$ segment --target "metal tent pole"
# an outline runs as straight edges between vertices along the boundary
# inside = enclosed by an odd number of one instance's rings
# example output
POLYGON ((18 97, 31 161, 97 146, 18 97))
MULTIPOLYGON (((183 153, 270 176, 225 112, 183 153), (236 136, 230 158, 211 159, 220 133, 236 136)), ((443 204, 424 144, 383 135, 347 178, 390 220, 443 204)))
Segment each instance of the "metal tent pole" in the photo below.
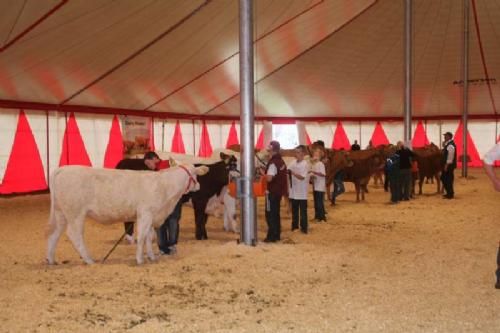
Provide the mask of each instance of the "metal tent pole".
POLYGON ((467 151, 468 153, 467 146, 468 122, 468 93, 469 61, 469 0, 463 0, 464 8, 464 18, 463 16, 464 24, 463 47, 463 113, 462 118, 463 130, 462 135, 463 133, 462 168, 462 177, 467 177, 468 171, 467 151))
POLYGON ((239 0, 239 62, 240 84, 240 108, 241 136, 242 150, 241 154, 242 162, 241 166, 240 191, 239 195, 241 199, 242 219, 242 230, 240 238, 243 243, 247 245, 256 245, 257 239, 256 206, 255 198, 253 194, 254 158, 254 91, 253 26, 253 0, 239 0))
POLYGON ((405 69, 405 86, 404 93, 405 91, 404 102, 404 139, 405 143, 411 142, 411 130, 412 108, 412 85, 411 87, 412 79, 412 28, 412 0, 405 0, 405 69))

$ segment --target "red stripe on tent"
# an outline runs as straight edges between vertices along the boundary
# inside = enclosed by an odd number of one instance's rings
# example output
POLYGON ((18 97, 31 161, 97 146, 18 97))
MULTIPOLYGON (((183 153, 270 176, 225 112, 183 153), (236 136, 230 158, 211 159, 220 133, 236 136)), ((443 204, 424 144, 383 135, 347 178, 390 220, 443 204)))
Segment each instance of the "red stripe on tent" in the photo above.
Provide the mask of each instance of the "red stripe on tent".
POLYGON ((19 40, 31 31, 57 11, 64 5, 69 1, 67 0, 62 0, 62 1, 45 14, 32 24, 20 33, 9 42, 2 47, 0 49, 0 53, 4 52, 7 49, 13 45, 19 40))
POLYGON ((198 155, 200 157, 210 157, 212 154, 212 148, 208 131, 207 126, 205 122, 203 122, 201 135, 200 144, 198 155))
POLYGON ((312 142, 308 133, 307 132, 306 130, 306 143, 307 145, 311 145, 312 143, 312 142))
MULTIPOLYGON (((475 145, 471 137, 469 131, 467 134, 467 154, 469 157, 468 167, 481 167, 483 164, 475 145)), ((463 152, 463 127, 462 122, 460 122, 454 136, 454 141, 456 145, 457 149, 457 166, 461 168, 462 162, 461 164, 463 152)))
POLYGON ((176 123, 174 134, 172 139, 171 152, 185 154, 185 149, 182 134, 180 124, 178 120, 176 123))
POLYGON ((59 166, 70 165, 77 165, 92 166, 91 162, 88 155, 82 138, 74 115, 75 114, 71 113, 65 130, 63 142, 62 151, 60 159, 59 166))
POLYGON ((489 93, 490 98, 495 116, 497 113, 497 111, 490 83, 488 71, 485 58, 481 37, 479 26, 477 13, 476 8, 476 1, 472 0, 472 5, 473 9, 474 19, 479 47, 482 63, 485 75, 486 81, 488 87, 489 93))
POLYGON ((337 124, 336 128, 332 142, 332 146, 331 144, 332 149, 341 150, 341 149, 346 150, 350 150, 351 146, 350 142, 345 131, 341 122, 339 121, 337 124))
POLYGON ((260 132, 258 138, 255 148, 261 150, 265 149, 264 148, 264 128, 262 127, 260 132))
POLYGON ((233 145, 238 145, 239 143, 238 136, 236 128, 235 121, 233 121, 231 125, 231 126, 226 144, 226 148, 228 148, 233 145))
POLYGON ((114 72, 121 67, 125 65, 132 60, 149 48, 161 40, 166 36, 176 29, 193 16, 197 13, 205 6, 213 0, 205 0, 202 4, 188 14, 179 21, 173 25, 135 52, 130 55, 113 67, 73 94, 60 103, 65 104, 80 94, 108 76, 114 72))
POLYGON ((118 117, 114 115, 109 135, 108 145, 107 146, 104 159, 104 168, 115 168, 119 161, 123 159, 123 141, 122 134, 120 128, 118 117))
POLYGON ((17 128, 14 140, 2 184, 0 186, 0 193, 5 194, 37 191, 47 189, 47 183, 45 178, 44 169, 36 142, 27 119, 25 115, 24 111, 20 111, 18 121, 17 128))
POLYGON ((416 148, 419 147, 423 147, 429 144, 429 141, 424 128, 422 121, 419 121, 417 124, 414 135, 412 141, 412 147, 416 148))
POLYGON ((380 122, 377 122, 373 133, 371 139, 371 143, 373 147, 376 147, 381 145, 385 145, 390 143, 382 126, 380 122))
MULTIPOLYGON (((85 105, 63 105, 50 103, 46 103, 0 99, 0 108, 11 109, 22 109, 36 111, 54 111, 72 113, 70 112, 92 114, 108 114, 129 115, 153 117, 161 119, 169 118, 174 119, 205 120, 224 120, 229 121, 236 120, 240 120, 239 114, 234 116, 193 114, 170 112, 142 111, 144 110, 110 107, 104 107, 85 105)), ((361 117, 329 116, 313 117, 309 116, 305 117, 296 117, 292 118, 288 117, 256 116, 255 121, 270 121, 290 124, 299 121, 313 121, 317 122, 328 121, 349 121, 362 122, 385 121, 403 121, 403 117, 387 116, 361 117)), ((463 116, 458 115, 415 116, 412 120, 460 120, 463 116)), ((500 114, 470 114, 468 119, 485 120, 491 120, 500 119, 500 114)))

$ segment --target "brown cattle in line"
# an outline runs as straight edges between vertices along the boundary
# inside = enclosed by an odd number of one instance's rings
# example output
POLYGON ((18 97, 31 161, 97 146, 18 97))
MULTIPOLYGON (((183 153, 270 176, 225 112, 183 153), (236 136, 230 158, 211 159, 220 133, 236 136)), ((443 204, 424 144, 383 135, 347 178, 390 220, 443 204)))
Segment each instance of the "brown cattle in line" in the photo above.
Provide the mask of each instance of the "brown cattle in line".
MULTIPOLYGON (((413 151, 415 155, 415 158, 418 163, 419 173, 419 194, 422 194, 422 186, 425 178, 432 178, 436 179, 437 187, 437 193, 441 193, 441 187, 440 176, 442 168, 442 153, 440 149, 435 145, 431 143, 431 144, 422 148, 414 148, 413 151)), ((413 180, 416 182, 416 179, 413 180)))
POLYGON ((375 149, 379 150, 382 155, 384 163, 383 164, 382 163, 380 168, 375 171, 373 175, 374 183, 375 186, 378 186, 379 182, 383 187, 384 183, 384 171, 385 161, 396 152, 397 148, 395 145, 390 144, 388 145, 380 145, 375 148, 375 149))
POLYGON ((379 149, 371 149, 367 150, 354 151, 350 152, 349 157, 352 161, 353 165, 344 169, 345 171, 345 181, 354 183, 356 191, 356 202, 360 202, 360 193, 361 195, 361 200, 365 200, 364 193, 365 195, 367 185, 371 176, 378 170, 383 167, 385 162, 382 151, 379 149))

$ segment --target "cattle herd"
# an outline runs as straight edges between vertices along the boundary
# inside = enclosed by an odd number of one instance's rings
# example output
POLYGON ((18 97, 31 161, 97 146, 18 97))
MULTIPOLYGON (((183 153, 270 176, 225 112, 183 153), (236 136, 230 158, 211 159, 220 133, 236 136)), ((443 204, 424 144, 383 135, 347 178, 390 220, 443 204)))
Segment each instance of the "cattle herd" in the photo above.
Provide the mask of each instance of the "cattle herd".
MULTIPOLYGON (((155 227, 159 227, 171 212, 182 196, 189 196, 194 210, 196 240, 208 239, 206 227, 209 214, 223 209, 225 230, 238 232, 236 208, 237 200, 228 194, 227 187, 231 178, 237 175, 239 169, 240 146, 233 146, 228 149, 214 152, 213 157, 206 159, 185 155, 159 152, 161 159, 170 159, 171 168, 158 172, 103 169, 75 166, 67 166, 56 169, 51 178, 51 209, 49 223, 47 260, 49 264, 55 264, 55 247, 64 230, 85 263, 90 264, 94 262, 86 250, 83 234, 85 217, 89 217, 100 223, 112 223, 135 220, 137 224, 137 242, 136 259, 138 264, 144 263, 143 250, 145 244, 148 259, 155 260, 152 244, 155 227)), ((388 145, 360 151, 341 151, 328 149, 316 144, 308 145, 310 157, 315 149, 321 150, 326 169, 327 194, 337 172, 341 170, 345 171, 345 181, 354 183, 356 193, 356 201, 364 200, 370 178, 381 172, 388 157, 396 152, 396 146, 388 145)), ((422 194, 424 179, 435 179, 439 193, 442 152, 436 145, 431 145, 413 150, 419 167, 419 174, 414 179, 414 184, 418 180, 418 194, 422 194)), ((258 170, 270 158, 267 151, 257 151, 255 158, 255 166, 258 170)), ((293 150, 282 150, 282 156, 287 164, 293 160, 293 150)))

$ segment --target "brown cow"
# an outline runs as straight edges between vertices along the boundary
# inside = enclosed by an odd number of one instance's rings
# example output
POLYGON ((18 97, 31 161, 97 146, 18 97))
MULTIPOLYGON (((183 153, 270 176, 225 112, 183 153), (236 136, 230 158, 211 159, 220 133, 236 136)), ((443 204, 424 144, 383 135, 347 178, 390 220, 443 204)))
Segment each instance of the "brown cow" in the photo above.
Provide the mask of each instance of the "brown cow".
POLYGON ((378 149, 367 149, 369 150, 352 151, 349 156, 353 163, 353 165, 344 169, 345 171, 345 181, 354 183, 356 191, 356 202, 360 202, 360 193, 361 195, 361 200, 365 200, 364 194, 365 194, 370 177, 383 166, 385 162, 382 151, 378 149))
MULTIPOLYGON (((442 167, 442 153, 440 149, 432 143, 422 148, 414 148, 413 151, 415 155, 415 158, 418 163, 419 173, 419 194, 422 194, 422 188, 423 182, 425 178, 435 178, 437 185, 437 193, 441 193, 441 188, 440 175, 442 167)), ((416 182, 416 179, 413 181, 416 182)))

